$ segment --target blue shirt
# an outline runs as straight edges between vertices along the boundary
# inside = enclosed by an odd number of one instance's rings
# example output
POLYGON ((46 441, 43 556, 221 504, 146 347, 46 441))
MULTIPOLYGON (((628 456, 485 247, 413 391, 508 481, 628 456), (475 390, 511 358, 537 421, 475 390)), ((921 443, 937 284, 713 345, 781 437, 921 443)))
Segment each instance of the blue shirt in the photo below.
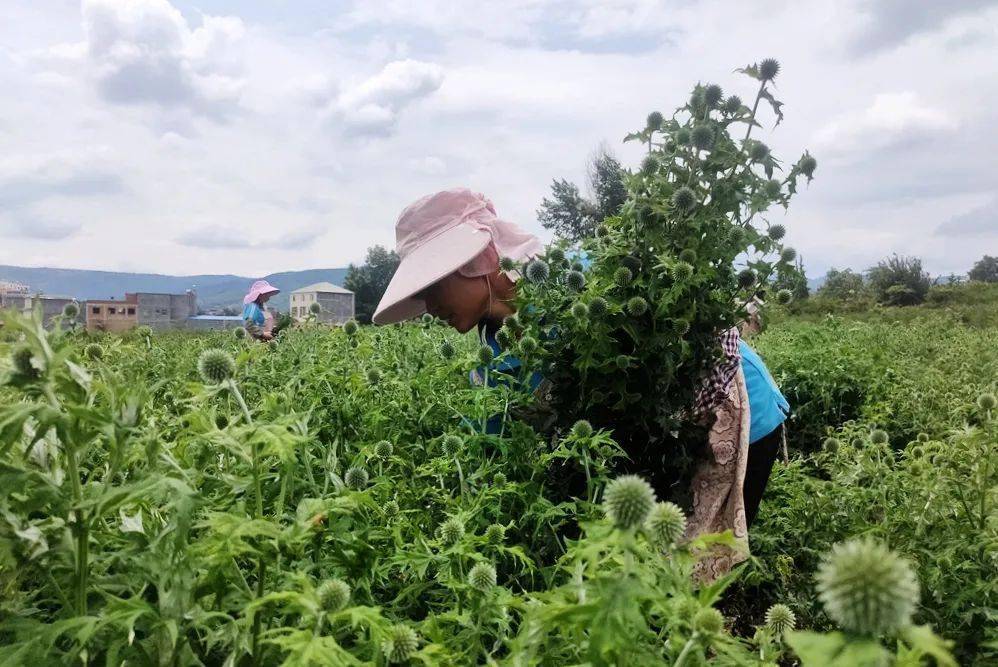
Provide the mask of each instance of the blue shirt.
POLYGON ((263 326, 265 321, 265 316, 263 311, 256 302, 252 302, 245 305, 242 315, 244 320, 248 320, 252 323, 258 326, 263 326))
POLYGON ((749 441, 753 443, 769 435, 785 421, 790 408, 789 404, 778 388, 759 355, 743 341, 739 341, 739 349, 749 402, 750 416, 751 421, 749 441))

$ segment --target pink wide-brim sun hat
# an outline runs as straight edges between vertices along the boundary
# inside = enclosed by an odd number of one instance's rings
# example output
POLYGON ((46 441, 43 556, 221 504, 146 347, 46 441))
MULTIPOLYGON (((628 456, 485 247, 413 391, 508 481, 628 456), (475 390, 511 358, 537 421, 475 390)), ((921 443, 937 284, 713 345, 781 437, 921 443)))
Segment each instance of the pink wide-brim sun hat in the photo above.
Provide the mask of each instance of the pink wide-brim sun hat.
POLYGON ((244 297, 243 301, 244 305, 254 302, 262 295, 273 295, 281 292, 279 289, 273 286, 267 280, 258 280, 253 283, 249 291, 244 297))
POLYGON ((400 263, 381 300, 372 319, 375 324, 388 324, 414 318, 425 312, 426 304, 415 296, 431 285, 468 264, 492 245, 498 257, 507 257, 519 261, 538 254, 544 249, 541 240, 512 223, 499 219, 491 202, 482 195, 465 188, 456 188, 425 196, 404 209, 396 224, 396 251, 400 258, 400 263))

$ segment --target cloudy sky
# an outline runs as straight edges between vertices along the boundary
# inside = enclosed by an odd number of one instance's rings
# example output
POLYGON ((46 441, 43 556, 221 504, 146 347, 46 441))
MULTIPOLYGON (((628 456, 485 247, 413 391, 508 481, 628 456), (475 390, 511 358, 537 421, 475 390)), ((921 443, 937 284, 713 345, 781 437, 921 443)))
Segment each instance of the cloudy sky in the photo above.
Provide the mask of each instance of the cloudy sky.
POLYGON ((586 156, 605 139, 627 165, 637 165, 641 155, 621 137, 640 126, 649 110, 674 110, 698 79, 750 98, 752 82, 731 70, 769 56, 783 63, 777 94, 786 104, 785 123, 757 134, 790 161, 806 147, 820 160, 816 179, 779 218, 814 277, 830 266, 864 268, 890 252, 920 255, 933 273, 963 272, 984 253, 998 254, 998 6, 986 0, 878 0, 713 2, 629 0, 380 1, 286 0, 5 0, 0 38, 0 264, 162 272, 262 274, 282 270, 342 266, 361 259, 369 244, 394 244, 393 223, 402 206, 430 191, 463 184, 489 195, 503 216, 539 232, 535 209, 556 176, 582 181, 586 156))

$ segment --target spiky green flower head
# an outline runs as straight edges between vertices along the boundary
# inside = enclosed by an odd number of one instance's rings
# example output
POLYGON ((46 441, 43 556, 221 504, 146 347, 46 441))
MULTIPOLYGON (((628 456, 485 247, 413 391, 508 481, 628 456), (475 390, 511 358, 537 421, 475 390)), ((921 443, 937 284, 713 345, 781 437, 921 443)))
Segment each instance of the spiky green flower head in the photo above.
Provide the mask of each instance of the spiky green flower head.
POLYGON ((576 260, 571 263, 570 267, 572 271, 583 272, 585 267, 580 261, 576 260))
POLYGON ((805 154, 798 162, 798 169, 809 179, 813 178, 813 175, 817 165, 817 162, 815 158, 809 154, 805 154))
POLYGON ((756 274, 754 270, 747 268, 739 272, 737 279, 739 287, 745 289, 750 287, 756 283, 756 274))
POLYGON ((559 247, 551 247, 548 251, 548 258, 552 263, 559 264, 565 261, 565 254, 563 250, 559 247))
POLYGON ((346 335, 352 337, 358 333, 359 327, 358 323, 354 319, 350 319, 343 324, 343 330, 346 335))
POLYGON ((626 304, 626 311, 632 316, 639 317, 645 314, 648 309, 648 303, 642 296, 635 296, 628 300, 626 304))
POLYGON ((525 353, 528 354, 532 353, 537 350, 539 343, 535 337, 528 335, 524 335, 519 342, 520 349, 525 353))
POLYGON ((713 636, 720 634, 724 628, 724 618, 720 611, 710 607, 700 609, 694 616, 692 624, 693 629, 702 635, 713 636))
POLYGON ((640 271, 641 267, 640 251, 636 249, 631 253, 620 258, 621 265, 628 268, 632 273, 636 273, 640 271))
POLYGON ((368 485, 369 477, 366 469, 359 466, 351 466, 346 472, 344 476, 344 481, 347 487, 356 490, 361 490, 368 485))
POLYGON ((670 326, 672 330, 676 335, 681 337, 686 335, 690 331, 691 325, 689 321, 682 318, 671 320, 670 326))
POLYGON ((745 239, 745 231, 741 226, 733 225, 728 230, 727 234, 729 243, 737 247, 741 246, 745 239))
POLYGON ((789 305, 793 300, 793 293, 790 289, 784 288, 777 291, 776 298, 777 303, 781 305, 789 305))
POLYGON ((514 338, 509 329, 505 325, 496 331, 495 337, 497 342, 501 349, 507 349, 512 346, 514 338))
POLYGON ((771 81, 777 76, 780 70, 780 64, 776 59, 768 58, 762 61, 759 66, 759 75, 761 80, 766 81, 771 81))
POLYGON ((694 268, 691 263, 684 261, 680 261, 671 267, 670 273, 676 282, 684 282, 689 280, 694 275, 694 268))
POLYGON ((930 441, 930 437, 927 433, 921 432, 917 434, 916 439, 918 442, 922 442, 922 443, 930 441))
POLYGON ((393 499, 386 502, 383 507, 383 511, 386 517, 390 518, 398 515, 400 510, 399 505, 397 501, 393 499))
POLYGON ((573 304, 570 310, 572 317, 581 322, 587 322, 589 315, 589 308, 585 303, 578 301, 573 304))
MULTIPOLYGON (((321 313, 322 309, 321 303, 314 302, 309 305, 309 310, 311 314, 317 314, 321 313)), ((424 314, 424 322, 426 321, 426 317, 424 314)))
POLYGON ((382 376, 380 370, 373 367, 367 370, 367 379, 369 384, 373 386, 377 385, 381 382, 382 376))
POLYGON ((485 562, 479 562, 472 567, 468 575, 468 581, 471 586, 481 591, 488 591, 495 587, 497 582, 497 575, 495 567, 491 563, 485 562))
POLYGON ((412 628, 403 624, 396 624, 389 629, 386 637, 381 643, 381 650, 389 664, 397 664, 405 662, 418 651, 419 643, 419 636, 412 628))
POLYGON ((99 360, 103 358, 103 349, 98 343, 90 343, 84 347, 84 356, 92 360, 99 360))
POLYGON ((526 266, 526 275, 529 281, 536 283, 542 283, 548 280, 550 273, 549 265, 545 261, 538 259, 534 259, 526 266))
POLYGON ((682 212, 686 212, 692 209, 696 204, 696 196, 692 189, 686 186, 682 186, 673 193, 671 200, 672 207, 678 211, 682 212))
POLYGON ((741 109, 742 101, 740 97, 736 95, 730 95, 725 101, 722 108, 726 112, 730 114, 736 113, 741 109))
POLYGON ((502 257, 499 261, 499 265, 500 269, 504 272, 511 272, 517 270, 517 262, 510 257, 502 257))
POLYGON ((621 354, 617 356, 615 360, 615 364, 619 370, 623 370, 627 369, 630 365, 630 358, 626 355, 621 354))
POLYGON ((690 264, 696 263, 697 258, 697 254, 695 250, 688 248, 682 250, 679 254, 680 261, 690 264))
POLYGON ((879 636, 892 633, 909 625, 919 598, 919 585, 910 564, 881 543, 868 539, 858 539, 835 545, 824 557, 816 576, 819 598, 830 618, 846 631, 868 636, 879 636))
POLYGON ((232 329, 232 333, 233 337, 237 340, 243 340, 246 336, 246 330, 241 327, 237 327, 232 329))
POLYGON ((767 197, 774 199, 781 196, 782 186, 781 182, 776 179, 768 179, 764 185, 764 191, 767 197))
POLYGON ((646 530, 653 543, 662 550, 670 549, 682 536, 686 530, 687 520, 681 509, 675 504, 671 502, 659 502, 653 508, 646 522, 646 530))
POLYGON ((770 149, 764 142, 756 141, 752 143, 749 153, 750 159, 755 162, 762 162, 770 155, 770 149))
POLYGON ((977 405, 979 409, 986 412, 993 411, 998 403, 994 394, 985 393, 979 396, 976 401, 977 405))
POLYGON ((593 427, 589 421, 584 419, 580 419, 573 424, 571 431, 572 435, 578 438, 583 439, 590 438, 593 434, 594 430, 593 427))
POLYGON ((714 132, 712 128, 706 125, 697 125, 692 131, 692 142, 695 148, 699 150, 707 150, 713 145, 714 139, 714 132))
POLYGON ((334 613, 339 611, 346 607, 350 600, 351 594, 351 590, 350 586, 340 579, 332 579, 322 582, 316 590, 316 597, 321 608, 328 613, 334 613))
POLYGON ((441 450, 445 456, 452 457, 457 456, 464 448, 464 441, 460 436, 453 434, 448 434, 441 439, 441 450))
POLYGON ((592 299, 589 303, 589 314, 595 318, 603 317, 608 311, 608 306, 607 302, 604 298, 597 296, 592 299))
POLYGON ((874 429, 870 434, 870 442, 874 444, 887 444, 889 440, 889 436, 886 431, 878 429, 874 429))
POLYGON ((490 345, 486 344, 482 344, 479 348, 478 353, 479 362, 484 366, 489 365, 494 359, 494 351, 490 345))
POLYGON ((584 289, 586 282, 585 276, 581 271, 571 270, 566 275, 566 285, 571 289, 577 292, 584 289))
POLYGON ((866 444, 864 439, 859 437, 855 437, 850 442, 851 446, 855 449, 861 449, 866 444))
POLYGON ((622 266, 617 268, 614 274, 614 281, 619 287, 627 286, 633 280, 633 273, 629 268, 622 266))
POLYGON ((385 440, 377 442, 374 449, 375 456, 380 459, 385 460, 389 459, 392 456, 394 448, 392 442, 385 440))
POLYGON ((704 88, 704 102, 711 108, 717 108, 723 98, 723 90, 718 84, 710 84, 704 88))
POLYGON ((656 498, 652 487, 641 477, 634 475, 626 475, 612 480, 607 486, 604 493, 604 510, 616 528, 623 530, 632 530, 644 524, 655 505, 656 498))
POLYGON ((823 441, 822 446, 823 450, 830 453, 834 453, 838 451, 840 447, 841 443, 837 438, 833 437, 828 437, 823 441))
POLYGON ((440 537, 444 545, 451 546, 457 543, 464 536, 465 530, 463 523, 455 517, 450 517, 440 526, 440 537))
POLYGON ((516 313, 509 315, 504 318, 504 326, 514 333, 519 333, 523 331, 523 326, 521 321, 516 313))
POLYGON ((506 486, 507 482, 507 478, 505 474, 501 471, 495 473, 493 477, 493 484, 498 487, 506 486))
POLYGON ((659 167, 659 161, 656 156, 649 154, 642 160, 641 167, 641 171, 645 176, 650 176, 656 173, 659 167))
POLYGON ((446 360, 449 360, 453 358, 455 354, 455 349, 453 345, 450 341, 443 341, 440 346, 439 350, 442 358, 446 360))
POLYGON ((21 343, 13 348, 11 352, 11 358, 14 369, 20 375, 31 378, 39 375, 38 369, 34 366, 32 362, 34 354, 31 348, 26 343, 21 343))
POLYGON ((225 351, 218 349, 207 349, 200 354, 197 364, 198 372, 205 384, 218 385, 234 377, 236 370, 236 365, 232 357, 225 351))
POLYGON ((688 146, 692 141, 692 135, 689 129, 685 127, 679 129, 676 133, 675 137, 676 143, 682 146, 688 146))
POLYGON ((647 116, 646 127, 652 130, 660 130, 664 121, 663 114, 657 111, 653 111, 647 116))
POLYGON ((71 302, 64 305, 62 312, 64 318, 72 320, 76 319, 79 314, 79 305, 75 302, 71 302))
POLYGON ((780 224, 774 224, 769 227, 768 234, 769 238, 775 241, 778 241, 785 237, 786 229, 784 225, 780 224))
POLYGON ((490 524, 487 528, 484 535, 487 543, 493 546, 497 546, 503 544, 505 540, 506 527, 500 524, 490 524))
POLYGON ((790 263, 794 261, 797 256, 797 251, 791 247, 787 247, 782 250, 780 258, 782 262, 786 263, 790 263))
POLYGON ((786 604, 778 603, 771 606, 767 611, 765 617, 766 627, 776 635, 781 636, 787 632, 795 629, 796 623, 796 617, 793 611, 786 604))

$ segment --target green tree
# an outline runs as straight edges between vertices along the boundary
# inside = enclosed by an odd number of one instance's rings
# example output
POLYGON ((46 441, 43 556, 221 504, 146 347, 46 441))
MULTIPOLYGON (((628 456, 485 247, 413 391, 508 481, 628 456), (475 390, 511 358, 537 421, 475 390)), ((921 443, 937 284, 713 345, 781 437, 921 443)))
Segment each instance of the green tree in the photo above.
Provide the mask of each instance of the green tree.
POLYGON ((887 305, 898 306, 915 305, 923 302, 929 290, 930 280, 928 273, 923 270, 921 260, 917 258, 899 256, 895 254, 879 263, 868 271, 869 284, 878 302, 887 305))
POLYGON ((587 167, 587 179, 591 197, 582 196, 578 186, 564 179, 555 179, 552 183, 551 198, 545 197, 537 213, 538 219, 545 228, 553 230, 557 236, 573 242, 594 236, 597 227, 605 218, 618 214, 627 196, 624 180, 625 171, 606 146, 601 144, 590 156, 587 167))
POLYGON ((793 295, 794 301, 800 301, 808 298, 810 294, 806 273, 802 261, 799 257, 796 262, 792 264, 783 264, 778 268, 777 275, 773 283, 773 288, 774 292, 784 289, 790 290, 793 295))
POLYGON ((368 248, 365 263, 359 266, 353 264, 349 266, 344 282, 345 287, 355 293, 355 318, 361 323, 370 323, 372 316, 400 262, 398 255, 394 251, 390 251, 379 245, 368 248))
POLYGON ((863 295, 866 289, 863 275, 848 269, 840 270, 832 268, 827 272, 824 284, 818 290, 818 296, 842 300, 849 300, 857 298, 863 295))
POLYGON ((975 263, 972 269, 969 271, 968 276, 971 280, 990 283, 994 283, 998 282, 998 257, 994 257, 985 255, 982 259, 975 263))

